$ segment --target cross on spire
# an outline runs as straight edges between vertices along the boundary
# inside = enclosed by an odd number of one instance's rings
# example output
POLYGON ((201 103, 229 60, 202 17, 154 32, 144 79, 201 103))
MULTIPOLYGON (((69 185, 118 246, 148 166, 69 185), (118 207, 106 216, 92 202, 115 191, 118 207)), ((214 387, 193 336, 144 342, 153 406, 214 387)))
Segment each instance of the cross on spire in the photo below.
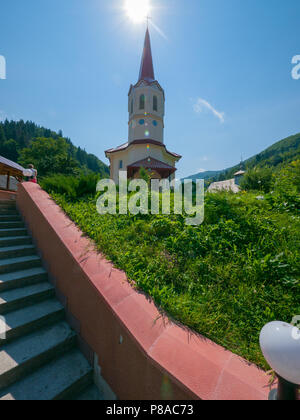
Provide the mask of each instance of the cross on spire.
POLYGON ((147 30, 149 27, 149 20, 151 20, 151 18, 148 14, 146 17, 147 26, 147 30))

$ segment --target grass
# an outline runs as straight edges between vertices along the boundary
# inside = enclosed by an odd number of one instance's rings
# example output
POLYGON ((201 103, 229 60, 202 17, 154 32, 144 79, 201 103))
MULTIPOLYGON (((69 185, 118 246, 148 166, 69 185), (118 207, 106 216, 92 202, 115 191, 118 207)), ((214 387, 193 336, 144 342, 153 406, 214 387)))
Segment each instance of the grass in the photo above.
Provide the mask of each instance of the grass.
POLYGON ((298 209, 278 202, 270 194, 264 201, 257 200, 255 193, 243 193, 236 195, 227 193, 207 194, 205 208, 206 213, 204 225, 196 227, 186 226, 183 217, 174 215, 168 216, 125 216, 99 215, 96 210, 96 199, 88 196, 75 200, 53 191, 51 195, 75 223, 97 244, 98 248, 121 269, 125 271, 134 284, 153 298, 157 305, 172 317, 230 350, 263 368, 268 368, 259 348, 259 334, 262 327, 268 322, 275 320, 290 322, 294 316, 300 314, 299 248, 300 240, 300 220, 298 209))

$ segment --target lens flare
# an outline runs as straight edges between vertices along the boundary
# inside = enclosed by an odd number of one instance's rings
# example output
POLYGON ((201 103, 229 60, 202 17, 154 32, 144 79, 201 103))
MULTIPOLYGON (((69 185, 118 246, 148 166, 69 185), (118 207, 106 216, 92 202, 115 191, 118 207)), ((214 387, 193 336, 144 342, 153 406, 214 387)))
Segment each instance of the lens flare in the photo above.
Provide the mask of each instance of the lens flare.
POLYGON ((128 17, 135 23, 139 23, 143 22, 148 15, 149 15, 151 7, 150 6, 150 1, 148 0, 127 0, 125 1, 125 5, 124 7, 128 17))

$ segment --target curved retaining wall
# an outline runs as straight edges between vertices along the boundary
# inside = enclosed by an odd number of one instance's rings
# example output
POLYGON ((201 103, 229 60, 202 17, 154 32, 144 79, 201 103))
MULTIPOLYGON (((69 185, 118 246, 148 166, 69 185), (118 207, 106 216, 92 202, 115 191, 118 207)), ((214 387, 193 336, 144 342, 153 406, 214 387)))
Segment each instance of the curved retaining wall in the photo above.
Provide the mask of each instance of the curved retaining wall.
POLYGON ((36 243, 58 291, 58 295, 63 296, 67 311, 71 313, 81 337, 98 357, 102 376, 120 400, 132 399, 137 400, 159 399, 248 400, 263 400, 268 398, 268 376, 256 367, 203 337, 162 317, 154 304, 142 294, 137 292, 128 284, 125 273, 114 268, 112 264, 93 249, 93 245, 65 215, 62 211, 40 187, 32 183, 24 183, 19 186, 17 205, 36 243))

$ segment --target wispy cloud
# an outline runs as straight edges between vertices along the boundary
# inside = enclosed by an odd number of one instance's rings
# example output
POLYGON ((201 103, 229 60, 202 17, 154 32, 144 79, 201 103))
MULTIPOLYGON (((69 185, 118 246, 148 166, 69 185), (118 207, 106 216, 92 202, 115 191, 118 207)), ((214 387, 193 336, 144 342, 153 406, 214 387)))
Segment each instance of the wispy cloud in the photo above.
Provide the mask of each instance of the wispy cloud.
POLYGON ((225 113, 217 110, 207 101, 201 98, 198 98, 196 102, 193 106, 195 112, 199 114, 200 113, 204 112, 206 110, 210 111, 214 116, 218 118, 221 123, 224 123, 225 121, 225 113))

